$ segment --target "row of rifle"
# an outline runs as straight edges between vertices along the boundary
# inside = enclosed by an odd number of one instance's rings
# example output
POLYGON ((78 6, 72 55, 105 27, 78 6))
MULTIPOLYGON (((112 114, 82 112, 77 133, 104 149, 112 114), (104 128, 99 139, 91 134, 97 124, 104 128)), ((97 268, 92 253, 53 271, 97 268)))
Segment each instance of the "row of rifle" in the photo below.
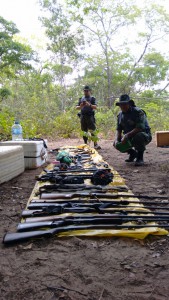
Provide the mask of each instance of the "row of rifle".
POLYGON ((61 159, 60 165, 56 166, 51 170, 44 169, 44 174, 36 178, 42 184, 36 194, 21 215, 24 221, 18 224, 16 233, 8 233, 4 236, 3 243, 9 245, 18 242, 26 241, 33 238, 50 237, 65 232, 77 230, 120 230, 118 229, 133 230, 148 227, 158 227, 169 228, 169 203, 167 197, 161 196, 135 195, 129 192, 126 186, 108 185, 113 179, 113 174, 111 169, 105 162, 95 163, 92 159, 92 155, 87 148, 83 150, 79 149, 74 149, 74 153, 68 156, 68 152, 61 151, 60 155, 61 159), (90 185, 85 183, 86 178, 91 180, 90 185), (62 160, 65 153, 66 159, 62 160), (67 158, 71 158, 71 161, 67 158))

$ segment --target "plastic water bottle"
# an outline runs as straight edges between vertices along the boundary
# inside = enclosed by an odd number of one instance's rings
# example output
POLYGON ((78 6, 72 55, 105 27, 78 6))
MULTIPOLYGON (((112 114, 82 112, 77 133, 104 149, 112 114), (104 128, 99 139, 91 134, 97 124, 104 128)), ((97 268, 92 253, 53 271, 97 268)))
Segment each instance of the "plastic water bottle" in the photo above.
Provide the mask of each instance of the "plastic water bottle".
POLYGON ((22 140, 23 139, 22 134, 22 127, 19 122, 20 121, 15 121, 13 126, 12 127, 12 140, 16 140, 14 141, 18 140, 22 140))

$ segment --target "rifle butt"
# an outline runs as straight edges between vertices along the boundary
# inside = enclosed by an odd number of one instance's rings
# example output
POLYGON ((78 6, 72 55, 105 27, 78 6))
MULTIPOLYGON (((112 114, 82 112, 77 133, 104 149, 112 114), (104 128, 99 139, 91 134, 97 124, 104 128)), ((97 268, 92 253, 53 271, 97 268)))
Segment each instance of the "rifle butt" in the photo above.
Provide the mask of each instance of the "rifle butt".
POLYGON ((7 245, 11 245, 17 243, 27 241, 31 239, 38 238, 47 237, 51 237, 53 234, 53 230, 49 230, 45 231, 45 230, 43 231, 35 231, 27 232, 9 233, 5 234, 3 238, 3 244, 7 245))

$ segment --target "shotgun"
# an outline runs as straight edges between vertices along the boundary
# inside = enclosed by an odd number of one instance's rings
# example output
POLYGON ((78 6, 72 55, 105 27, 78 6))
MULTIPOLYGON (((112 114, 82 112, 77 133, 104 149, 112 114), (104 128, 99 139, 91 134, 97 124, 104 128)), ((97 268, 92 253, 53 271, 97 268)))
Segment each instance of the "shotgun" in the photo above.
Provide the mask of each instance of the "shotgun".
POLYGON ((102 224, 98 225, 81 225, 77 226, 73 225, 62 227, 55 228, 48 230, 37 231, 14 233, 9 233, 5 234, 3 238, 3 242, 5 245, 9 245, 20 242, 26 241, 35 238, 40 238, 45 237, 50 238, 61 233, 67 232, 70 231, 74 231, 81 230, 79 231, 88 230, 102 230, 100 231, 107 230, 117 230, 124 229, 129 230, 129 229, 133 230, 143 228, 161 228, 161 227, 165 228, 169 228, 169 224, 159 225, 158 224, 152 225, 113 225, 102 224))
POLYGON ((72 218, 68 217, 64 217, 59 220, 55 221, 42 222, 26 223, 20 223, 17 228, 18 233, 19 232, 36 230, 42 228, 55 228, 61 226, 73 225, 84 224, 111 224, 122 225, 125 221, 125 223, 135 221, 133 222, 137 222, 141 225, 142 222, 151 222, 158 221, 156 222, 165 221, 169 221, 169 215, 168 217, 162 216, 127 216, 120 214, 122 215, 114 215, 107 217, 106 216, 102 217, 96 216, 98 217, 88 217, 84 218, 80 217, 75 218, 77 217, 72 218))

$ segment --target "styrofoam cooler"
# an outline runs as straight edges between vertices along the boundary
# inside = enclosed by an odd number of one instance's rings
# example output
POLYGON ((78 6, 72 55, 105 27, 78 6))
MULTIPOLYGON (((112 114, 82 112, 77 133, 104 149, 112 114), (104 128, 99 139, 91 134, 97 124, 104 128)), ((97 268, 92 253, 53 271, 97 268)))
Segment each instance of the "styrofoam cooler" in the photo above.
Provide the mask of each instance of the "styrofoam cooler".
POLYGON ((4 182, 8 181, 24 172, 25 167, 24 160, 24 156, 23 147, 21 146, 0 146, 0 184, 4 182))
POLYGON ((28 169, 32 169, 37 168, 41 166, 46 162, 47 156, 47 151, 44 145, 43 141, 26 141, 27 140, 19 141, 8 141, 0 143, 0 145, 19 145, 23 147, 24 154, 25 168, 28 169))

